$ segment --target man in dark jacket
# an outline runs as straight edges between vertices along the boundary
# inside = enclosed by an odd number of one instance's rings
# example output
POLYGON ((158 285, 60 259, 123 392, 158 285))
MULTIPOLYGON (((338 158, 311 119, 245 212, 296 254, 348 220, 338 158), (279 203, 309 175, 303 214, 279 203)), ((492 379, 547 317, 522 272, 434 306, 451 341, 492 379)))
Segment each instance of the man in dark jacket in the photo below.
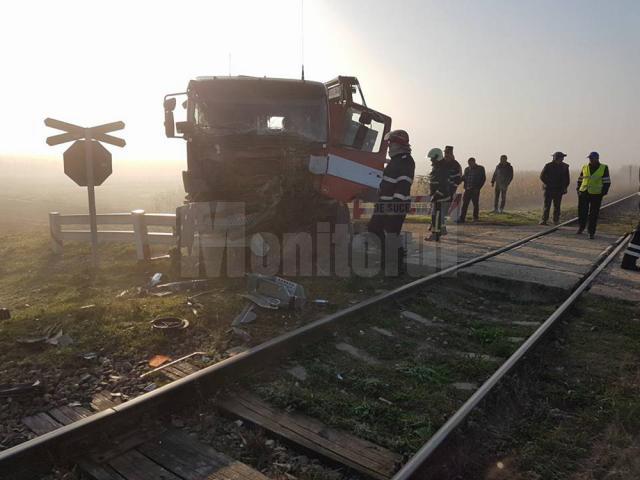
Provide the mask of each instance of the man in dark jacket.
POLYGON ((513 167, 507 160, 507 155, 502 154, 500 158, 500 161, 496 168, 492 177, 491 183, 492 187, 495 187, 494 208, 493 213, 503 213, 506 201, 506 195, 508 187, 513 179, 514 173, 513 167))
POLYGON ((554 207, 553 216, 553 224, 558 225, 560 216, 562 196, 567 193, 567 189, 570 183, 570 179, 569 166, 562 160, 567 156, 562 152, 554 152, 552 161, 546 164, 541 173, 540 178, 543 184, 544 194, 544 201, 542 218, 539 225, 548 225, 549 216, 552 202, 554 207))
POLYGON ((462 179, 464 183, 464 190, 463 199, 460 216, 457 223, 465 223, 468 207, 470 202, 473 203, 473 220, 476 221, 479 219, 479 200, 481 188, 482 188, 486 181, 485 167, 477 164, 475 158, 473 157, 468 159, 468 166, 465 170, 462 179))
POLYGON ((384 140, 388 142, 390 160, 383 172, 383 176, 379 189, 379 199, 375 206, 373 215, 368 225, 368 231, 378 236, 381 242, 382 252, 382 264, 386 272, 393 275, 404 272, 406 252, 400 244, 400 234, 405 218, 411 207, 411 199, 410 192, 414 177, 415 165, 411 152, 408 133, 403 130, 394 130, 385 135, 384 140))
POLYGON ((576 234, 582 234, 588 222, 589 239, 593 239, 595 235, 599 213, 603 197, 607 195, 611 185, 611 181, 608 166, 600 162, 599 157, 599 153, 594 151, 588 155, 589 163, 583 166, 577 183, 579 228, 576 234))

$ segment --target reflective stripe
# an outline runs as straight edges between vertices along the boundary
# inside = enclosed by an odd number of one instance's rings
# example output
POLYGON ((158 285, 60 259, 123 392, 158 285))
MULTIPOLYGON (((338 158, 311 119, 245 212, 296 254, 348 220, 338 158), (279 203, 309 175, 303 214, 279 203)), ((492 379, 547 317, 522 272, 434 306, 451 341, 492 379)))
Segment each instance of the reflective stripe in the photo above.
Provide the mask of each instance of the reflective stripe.
POLYGON ((626 250, 625 253, 625 255, 628 255, 640 258, 640 253, 631 251, 632 250, 626 250))
POLYGON ((382 195, 378 198, 381 200, 391 200, 394 198, 391 196, 382 196, 382 195))
POLYGON ((401 200, 411 200, 411 196, 409 195, 404 195, 397 193, 396 192, 393 196, 393 198, 397 198, 401 200))
POLYGON ((414 179, 408 176, 402 176, 395 178, 390 177, 386 176, 383 176, 382 180, 394 184, 400 181, 406 181, 412 184, 413 180, 414 179))
POLYGON ((632 243, 629 243, 628 246, 628 248, 634 248, 640 250, 640 245, 632 243))

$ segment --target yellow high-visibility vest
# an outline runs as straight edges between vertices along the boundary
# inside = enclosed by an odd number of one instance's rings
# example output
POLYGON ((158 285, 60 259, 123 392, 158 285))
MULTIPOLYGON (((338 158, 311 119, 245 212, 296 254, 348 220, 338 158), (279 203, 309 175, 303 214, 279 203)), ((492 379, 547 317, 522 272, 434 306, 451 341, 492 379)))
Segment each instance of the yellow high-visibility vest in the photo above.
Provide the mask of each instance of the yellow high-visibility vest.
POLYGON ((606 167, 606 165, 601 163, 596 171, 590 174, 589 164, 583 166, 582 173, 582 182, 579 191, 597 195, 602 194, 603 188, 603 178, 606 167))

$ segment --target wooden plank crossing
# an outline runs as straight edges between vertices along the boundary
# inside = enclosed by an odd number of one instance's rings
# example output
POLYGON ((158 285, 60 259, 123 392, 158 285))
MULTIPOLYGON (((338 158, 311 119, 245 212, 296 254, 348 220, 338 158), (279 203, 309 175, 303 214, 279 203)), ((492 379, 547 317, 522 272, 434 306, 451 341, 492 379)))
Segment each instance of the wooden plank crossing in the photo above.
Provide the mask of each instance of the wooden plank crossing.
POLYGON ((370 442, 341 431, 330 428, 318 421, 300 414, 286 412, 275 408, 250 393, 244 392, 234 392, 234 394, 217 402, 218 406, 223 410, 272 432, 277 435, 329 459, 336 461, 370 477, 382 480, 392 477, 402 460, 402 456, 370 442))
MULTIPOLYGON (((243 463, 234 460, 189 436, 179 431, 169 431, 150 439, 142 432, 135 432, 118 440, 116 447, 107 451, 91 454, 77 462, 85 478, 96 480, 269 480, 264 475, 243 463)), ((41 435, 90 415, 90 411, 80 407, 62 406, 24 418, 22 422, 35 433, 41 435)), ((108 400, 108 393, 100 398, 108 400)))

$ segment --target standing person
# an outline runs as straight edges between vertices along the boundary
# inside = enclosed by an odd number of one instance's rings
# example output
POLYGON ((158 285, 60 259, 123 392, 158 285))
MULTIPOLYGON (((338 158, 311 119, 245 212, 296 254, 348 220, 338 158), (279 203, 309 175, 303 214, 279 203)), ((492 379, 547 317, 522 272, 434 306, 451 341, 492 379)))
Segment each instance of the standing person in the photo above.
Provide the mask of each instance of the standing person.
POLYGON ((549 216, 552 202, 553 204, 553 224, 558 225, 560 216, 562 196, 567 193, 567 189, 570 183, 570 175, 568 165, 563 161, 566 156, 563 152, 557 152, 553 153, 553 160, 545 165, 541 173, 540 178, 543 184, 544 194, 544 203, 542 217, 539 225, 548 225, 549 216))
POLYGON ((400 234, 406 215, 410 211, 411 201, 410 190, 414 179, 415 163, 411 155, 411 149, 408 132, 401 130, 394 130, 385 135, 384 140, 388 142, 390 160, 383 172, 383 176, 379 189, 379 199, 375 206, 374 213, 368 225, 368 231, 378 236, 381 242, 382 252, 382 267, 394 274, 404 274, 406 252, 400 243, 400 234), (390 267, 397 266, 397 270, 386 268, 386 260, 390 260, 390 267))
POLYGON ((449 172, 449 181, 451 185, 452 189, 451 194, 451 201, 455 195, 458 186, 462 181, 462 168, 459 162, 455 158, 453 151, 454 147, 452 146, 445 146, 444 157, 444 165, 449 172))
POLYGON ((621 268, 628 270, 635 271, 640 271, 640 268, 637 263, 640 256, 640 222, 639 222, 631 239, 624 254, 622 261, 621 268))
POLYGON ((444 167, 444 156, 441 148, 433 148, 427 153, 427 158, 430 159, 432 168, 428 177, 429 183, 429 191, 431 199, 431 235, 424 239, 439 241, 441 235, 446 233, 444 232, 443 217, 445 208, 448 208, 448 202, 451 198, 447 194, 448 183, 449 184, 447 171, 444 167))
POLYGON ((477 221, 479 218, 479 200, 481 188, 482 188, 486 181, 486 175, 485 168, 482 166, 477 164, 475 157, 468 158, 468 166, 465 170, 462 179, 464 183, 464 188, 463 199, 460 217, 457 222, 460 223, 465 223, 468 208, 470 201, 473 205, 473 221, 477 221))
POLYGON ((603 197, 608 193, 611 183, 608 166, 599 162, 599 153, 594 151, 588 155, 589 163, 583 166, 578 181, 577 186, 579 201, 578 205, 579 227, 577 234, 582 234, 588 222, 589 239, 593 239, 595 235, 599 212, 603 197))
POLYGON ((499 163, 496 167, 491 182, 491 186, 495 187, 494 208, 493 213, 503 213, 506 201, 506 194, 509 185, 513 179, 514 173, 512 165, 508 161, 507 155, 502 154, 499 163))

